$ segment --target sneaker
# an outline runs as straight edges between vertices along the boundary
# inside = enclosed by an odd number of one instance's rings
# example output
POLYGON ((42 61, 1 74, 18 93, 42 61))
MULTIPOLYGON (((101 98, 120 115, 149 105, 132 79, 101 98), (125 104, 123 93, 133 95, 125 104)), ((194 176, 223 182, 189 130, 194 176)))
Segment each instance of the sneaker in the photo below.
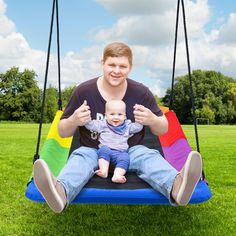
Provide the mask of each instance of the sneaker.
POLYGON ((187 205, 190 200, 196 186, 202 174, 202 159, 200 153, 196 152, 197 151, 194 151, 190 152, 186 162, 183 168, 177 176, 173 185, 172 192, 172 197, 178 205, 183 206, 187 205))
POLYGON ((39 191, 42 195, 46 201, 48 205, 55 213, 59 213, 61 212, 65 209, 66 205, 66 197, 65 192, 63 187, 52 174, 47 165, 45 161, 41 159, 38 159, 34 164, 34 168, 33 173, 34 171, 34 181, 39 191))

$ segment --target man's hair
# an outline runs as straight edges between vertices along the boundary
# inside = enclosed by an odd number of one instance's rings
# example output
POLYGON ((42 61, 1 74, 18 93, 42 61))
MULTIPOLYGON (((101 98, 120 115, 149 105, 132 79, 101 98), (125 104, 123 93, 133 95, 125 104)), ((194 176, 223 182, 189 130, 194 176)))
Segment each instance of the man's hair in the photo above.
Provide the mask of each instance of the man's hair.
POLYGON ((133 57, 131 48, 127 45, 121 42, 114 42, 109 44, 104 48, 103 55, 103 62, 105 62, 108 57, 120 57, 124 56, 127 57, 130 64, 132 67, 132 63, 133 57))

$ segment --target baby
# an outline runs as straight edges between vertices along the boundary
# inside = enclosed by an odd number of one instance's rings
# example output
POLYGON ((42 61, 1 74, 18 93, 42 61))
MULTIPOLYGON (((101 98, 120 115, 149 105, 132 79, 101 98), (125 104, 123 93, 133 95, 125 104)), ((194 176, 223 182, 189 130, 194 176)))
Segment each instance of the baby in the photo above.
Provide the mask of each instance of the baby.
POLYGON ((126 104, 121 100, 111 100, 106 103, 105 108, 105 120, 93 120, 89 122, 84 126, 91 131, 95 131, 99 133, 99 139, 98 160, 99 169, 95 173, 99 176, 103 178, 107 178, 110 163, 115 166, 114 173, 112 179, 113 182, 118 183, 125 183, 126 181, 125 174, 129 166, 129 158, 127 150, 129 146, 127 141, 132 134, 137 133, 141 131, 144 126, 138 123, 133 123, 129 120, 126 119, 126 104))

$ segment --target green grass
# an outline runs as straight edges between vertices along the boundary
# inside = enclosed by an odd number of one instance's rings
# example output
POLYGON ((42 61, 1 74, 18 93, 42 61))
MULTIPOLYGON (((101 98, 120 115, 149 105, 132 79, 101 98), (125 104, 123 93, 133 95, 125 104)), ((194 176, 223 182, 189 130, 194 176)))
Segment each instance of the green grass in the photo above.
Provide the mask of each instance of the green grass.
MULTIPOLYGON (((236 126, 199 126, 199 134, 201 151, 204 161, 204 167, 207 179, 213 193, 213 198, 207 202, 199 205, 189 205, 186 207, 178 207, 155 205, 142 206, 114 205, 70 205, 68 209, 62 214, 55 214, 43 203, 35 203, 25 198, 24 194, 27 182, 31 174, 32 168, 32 161, 35 151, 38 127, 36 124, 22 124, 0 123, 0 219, 0 235, 90 235, 202 235, 236 235, 236 126)), ((193 130, 193 126, 183 126, 186 134, 191 145, 195 146, 193 130)), ((43 140, 46 136, 49 125, 45 125, 42 134, 43 140)))

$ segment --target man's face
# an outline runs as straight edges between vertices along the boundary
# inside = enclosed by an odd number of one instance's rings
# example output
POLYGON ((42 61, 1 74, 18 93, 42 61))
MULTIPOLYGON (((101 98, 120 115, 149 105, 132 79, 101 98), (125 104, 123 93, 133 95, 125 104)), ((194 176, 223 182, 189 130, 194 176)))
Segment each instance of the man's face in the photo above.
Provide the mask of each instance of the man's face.
POLYGON ((127 78, 129 73, 131 70, 131 66, 129 62, 127 57, 108 57, 104 63, 103 61, 103 70, 104 78, 109 85, 113 87, 116 87, 124 83, 127 78))

